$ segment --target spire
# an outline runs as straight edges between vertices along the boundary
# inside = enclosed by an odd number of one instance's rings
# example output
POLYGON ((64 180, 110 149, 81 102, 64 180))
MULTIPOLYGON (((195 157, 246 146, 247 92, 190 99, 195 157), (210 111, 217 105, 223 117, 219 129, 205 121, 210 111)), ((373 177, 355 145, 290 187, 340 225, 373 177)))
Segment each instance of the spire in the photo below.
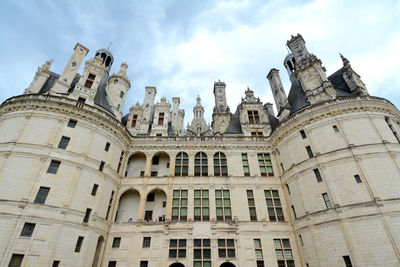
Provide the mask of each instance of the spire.
POLYGON ((342 60, 344 66, 351 64, 350 63, 348 59, 344 57, 341 53, 339 53, 342 60))

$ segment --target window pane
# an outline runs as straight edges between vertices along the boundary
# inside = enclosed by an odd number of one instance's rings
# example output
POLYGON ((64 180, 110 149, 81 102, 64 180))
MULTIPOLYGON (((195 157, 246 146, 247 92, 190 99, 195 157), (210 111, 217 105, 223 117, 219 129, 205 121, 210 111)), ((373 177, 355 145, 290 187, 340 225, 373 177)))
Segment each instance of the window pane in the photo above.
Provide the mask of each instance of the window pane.
POLYGON ((218 247, 225 247, 225 239, 218 239, 218 247))
POLYGON ((266 202, 268 207, 273 207, 273 203, 272 199, 267 199, 266 202))
POLYGON ((179 242, 179 247, 186 247, 186 239, 180 239, 179 242))
POLYGON ((224 199, 224 206, 228 206, 229 208, 230 204, 230 199, 224 199))
POLYGON ((185 198, 181 199, 181 206, 187 206, 187 200, 188 199, 185 198))
POLYGON ((181 208, 181 216, 187 216, 187 208, 181 208))
POLYGON ((255 206, 255 204, 254 199, 248 199, 248 205, 251 206, 255 206))
POLYGON ((215 193, 216 198, 217 197, 221 197, 222 195, 222 194, 221 190, 216 190, 215 193))
POLYGON ((260 250, 256 250, 255 252, 256 256, 256 259, 262 259, 263 257, 262 255, 262 251, 260 250))
POLYGON ((228 249, 228 257, 233 257, 231 258, 235 257, 235 249, 228 249))
POLYGON ((194 259, 201 259, 201 249, 194 249, 194 259))
POLYGON ((201 206, 201 199, 197 198, 195 199, 194 200, 194 205, 197 206, 201 206))
POLYGON ((232 239, 227 239, 227 247, 234 247, 234 240, 232 239))
POLYGON ((209 208, 203 208, 203 214, 204 216, 208 216, 209 214, 209 208))
POLYGON ((274 247, 277 248, 281 248, 281 244, 280 239, 274 239, 274 247))
POLYGON ((267 191, 264 191, 265 197, 270 198, 271 196, 271 192, 269 190, 265 190, 267 191))
POLYGON ((169 258, 176 258, 177 256, 177 251, 174 249, 170 250, 169 251, 169 258))
POLYGON ((194 196, 196 197, 200 197, 201 195, 201 191, 199 190, 194 190, 194 196))
POLYGON ((286 258, 290 258, 288 259, 293 258, 291 250, 284 250, 284 257, 286 258))
POLYGON ((209 195, 209 194, 208 190, 203 190, 202 193, 203 197, 208 197, 209 195))
POLYGON ((203 258, 206 259, 211 259, 211 250, 209 249, 203 249, 203 258))
POLYGON ((216 199, 216 205, 218 206, 222 206, 222 199, 216 199))
POLYGON ((180 194, 179 190, 174 190, 173 193, 174 198, 175 197, 179 197, 180 195, 180 194))
POLYGON ((210 247, 210 239, 203 239, 203 247, 210 247))
POLYGON ((186 249, 180 249, 178 253, 178 257, 181 258, 185 258, 186 256, 186 249))
POLYGON ((276 258, 278 259, 282 259, 283 258, 283 254, 282 250, 276 250, 276 258))
POLYGON ((225 249, 218 249, 218 253, 219 257, 225 258, 226 257, 226 253, 225 249))
POLYGON ((178 216, 179 214, 179 208, 173 208, 172 211, 172 215, 174 216, 178 216))
POLYGON ((279 195, 277 190, 272 190, 272 193, 273 197, 278 198, 279 198, 279 195))
POLYGON ((216 215, 218 216, 222 216, 223 214, 223 209, 221 208, 217 208, 216 211, 216 215))
POLYGON ((290 244, 289 239, 282 239, 283 247, 286 248, 290 248, 290 244))
POLYGON ((173 206, 179 206, 179 199, 175 198, 173 200, 173 206))
POLYGON ((194 267, 202 267, 202 266, 201 262, 194 262, 194 267))
POLYGON ((201 216, 201 208, 195 208, 194 211, 194 215, 197 216, 201 216))
POLYGON ((254 244, 255 248, 261 248, 261 243, 259 239, 254 239, 254 244))
POLYGON ((204 206, 208 206, 209 204, 209 199, 203 199, 202 202, 203 207, 204 206))
POLYGON ((225 208, 225 215, 227 216, 231 216, 231 209, 229 208, 225 208))
POLYGON ((181 193, 182 198, 183 197, 187 197, 188 195, 188 191, 186 190, 182 190, 181 193))
POLYGON ((201 239, 194 239, 194 247, 201 247, 201 239))

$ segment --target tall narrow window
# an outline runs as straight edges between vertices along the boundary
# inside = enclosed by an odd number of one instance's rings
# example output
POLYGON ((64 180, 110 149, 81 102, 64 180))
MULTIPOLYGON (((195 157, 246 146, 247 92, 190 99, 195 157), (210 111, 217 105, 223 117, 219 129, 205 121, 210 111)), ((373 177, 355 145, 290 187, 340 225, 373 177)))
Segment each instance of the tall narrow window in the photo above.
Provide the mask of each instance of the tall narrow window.
POLYGON ((250 110, 248 111, 248 115, 249 123, 252 124, 258 124, 260 122, 259 119, 259 115, 257 110, 250 110))
POLYGON ((322 182, 322 177, 319 170, 317 169, 315 169, 313 170, 316 178, 318 182, 322 182))
POLYGON ((222 221, 228 221, 232 220, 230 196, 229 190, 215 190, 216 206, 216 212, 217 220, 222 221))
POLYGON ((262 251, 261 240, 259 239, 254 239, 254 244, 255 252, 257 267, 264 267, 263 255, 262 251))
POLYGON ((195 160, 194 164, 195 170, 195 176, 208 176, 208 164, 207 155, 203 152, 198 152, 195 156, 195 160))
POLYGON ((333 127, 334 132, 339 132, 339 130, 337 126, 335 125, 331 126, 333 127))
POLYGON ((269 153, 259 153, 258 155, 257 153, 258 159, 258 161, 260 169, 261 176, 274 176, 272 165, 271 158, 269 153))
POLYGON ((297 219, 297 217, 294 205, 291 205, 292 212, 295 219, 297 219))
POLYGON ((304 244, 303 239, 301 235, 298 235, 301 245, 304 246, 304 244))
POLYGON ((313 158, 314 156, 314 155, 310 146, 306 146, 306 150, 309 157, 309 158, 313 158))
POLYGON ((279 267, 295 267, 291 248, 289 239, 273 239, 277 261, 279 267))
POLYGON ((332 206, 331 202, 327 193, 323 193, 322 195, 327 209, 333 208, 332 207, 332 206))
POLYGON ((214 175, 217 176, 226 176, 228 175, 227 164, 227 160, 225 154, 221 152, 218 152, 214 154, 214 175))
POLYGON ((160 112, 158 118, 158 125, 163 125, 164 123, 164 113, 162 112, 160 112))
POLYGON ((264 190, 268 211, 268 213, 270 221, 284 221, 284 218, 282 206, 280 199, 278 190, 264 190))
POLYGON ((121 151, 119 162, 117 169, 118 174, 120 171, 120 169, 121 167, 124 154, 124 153, 125 152, 121 151))
POLYGON ((188 191, 186 190, 173 190, 173 194, 172 215, 172 220, 178 221, 176 220, 185 221, 187 220, 187 209, 188 191))
POLYGON ((257 221, 257 217, 255 203, 253 192, 253 190, 247 190, 247 196, 249 209, 250 219, 252 221, 257 221))
POLYGON ((284 185, 286 186, 289 196, 291 194, 289 185, 287 184, 284 185))
POLYGON ((142 246, 144 248, 149 248, 151 244, 151 237, 143 237, 143 241, 142 246))
POLYGON ((400 144, 400 137, 393 125, 391 119, 389 117, 385 117, 385 120, 390 129, 395 137, 400 144))
POLYGON ((43 204, 44 204, 47 198, 50 188, 46 187, 40 187, 38 192, 34 201, 34 203, 43 204))
POLYGON ((91 195, 94 196, 96 195, 98 187, 98 184, 94 184, 92 190, 91 195))
POLYGON ((74 128, 76 127, 77 121, 72 119, 70 119, 67 125, 67 127, 74 128))
POLYGON ((169 245, 169 258, 172 259, 182 258, 186 258, 186 239, 171 239, 169 245))
POLYGON ((194 239, 194 249, 193 253, 194 257, 194 262, 193 266, 196 267, 211 267, 211 250, 210 239, 194 239))
POLYGON ((112 190, 111 194, 107 210, 105 219, 107 220, 110 212, 113 200, 113 197, 115 192, 113 191, 112 190))
POLYGON ((52 266, 53 267, 59 267, 60 263, 60 261, 58 260, 54 260, 52 266))
POLYGON ((120 246, 121 241, 121 237, 114 237, 112 245, 112 248, 119 248, 120 246))
POLYGON ((87 223, 89 221, 90 215, 92 210, 89 208, 87 208, 86 211, 85 216, 83 220, 83 222, 87 223))
POLYGON ((184 152, 181 152, 177 154, 175 162, 175 176, 187 176, 188 174, 188 154, 184 152))
POLYGON ((136 115, 133 115, 132 122, 131 123, 131 127, 134 128, 136 126, 138 115, 134 114, 136 115))
POLYGON ((105 146, 105 151, 109 151, 110 145, 111 145, 108 141, 105 146))
POLYGON ((99 171, 103 171, 105 164, 104 160, 103 162, 102 160, 99 166, 99 171))
POLYGON ((52 159, 48 168, 47 173, 56 174, 61 163, 60 161, 53 160, 52 159))
POLYGON ((343 256, 343 257, 345 264, 346 267, 352 267, 352 263, 350 257, 347 255, 343 256))
POLYGON ((24 225, 21 233, 20 236, 25 237, 31 237, 32 235, 36 224, 34 223, 25 223, 24 225))
POLYGON ((80 252, 84 238, 83 236, 79 236, 76 244, 75 249, 74 251, 76 252, 80 252))
POLYGON ((235 258, 235 246, 234 239, 218 239, 218 256, 221 258, 235 258))
POLYGON ((302 139, 306 139, 307 137, 307 136, 304 130, 300 130, 300 132, 302 139))
POLYGON ((354 175, 354 177, 357 183, 362 183, 360 176, 357 174, 358 175, 354 175))
POLYGON ((84 85, 85 88, 86 86, 86 88, 90 89, 93 84, 93 83, 95 79, 96 75, 89 73, 88 77, 84 85))
POLYGON ((194 190, 194 220, 197 221, 208 221, 209 219, 209 191, 206 189, 197 189, 199 190, 194 190))
POLYGON ((69 137, 63 136, 62 137, 58 145, 58 148, 65 149, 66 149, 69 143, 70 139, 69 137))
POLYGON ((124 96, 124 92, 122 90, 120 93, 120 97, 122 100, 124 96))
POLYGON ((250 176, 249 164, 248 160, 247 153, 242 153, 242 161, 244 176, 250 176))
POLYGON ((22 263, 24 256, 23 254, 13 254, 11 258, 8 266, 11 267, 20 267, 22 263))

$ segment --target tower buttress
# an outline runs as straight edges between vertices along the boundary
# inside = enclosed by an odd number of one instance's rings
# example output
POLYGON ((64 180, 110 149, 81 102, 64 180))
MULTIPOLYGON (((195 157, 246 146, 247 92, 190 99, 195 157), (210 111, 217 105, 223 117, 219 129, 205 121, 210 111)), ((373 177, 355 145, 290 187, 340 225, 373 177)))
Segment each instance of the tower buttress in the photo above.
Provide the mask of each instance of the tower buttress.
POLYGON ((279 73, 279 70, 278 70, 274 68, 272 69, 271 69, 267 76, 277 108, 278 114, 279 119, 281 120, 289 115, 290 109, 290 105, 288 102, 288 100, 281 81, 279 73))
POLYGON ((127 63, 122 63, 119 72, 111 75, 108 81, 107 94, 109 98, 115 115, 120 119, 122 115, 123 106, 126 98, 127 93, 131 85, 131 84, 126 74, 126 71, 128 67, 127 63))
POLYGON ((144 101, 142 106, 143 110, 142 117, 140 124, 139 134, 144 134, 148 133, 150 125, 153 119, 154 107, 154 103, 155 97, 157 93, 156 87, 152 86, 146 86, 145 88, 145 92, 144 101))
POLYGON ((218 82, 214 82, 214 88, 213 92, 215 97, 215 106, 213 110, 212 119, 212 128, 214 133, 219 133, 221 134, 225 132, 229 125, 231 117, 230 110, 227 104, 226 97, 226 85, 223 81, 222 83, 220 80, 218 82))
POLYGON ((183 127, 183 121, 185 113, 185 111, 179 107, 180 105, 180 98, 178 97, 173 97, 172 99, 173 105, 170 118, 171 118, 171 124, 172 128, 175 133, 175 134, 179 135, 182 133, 183 127))

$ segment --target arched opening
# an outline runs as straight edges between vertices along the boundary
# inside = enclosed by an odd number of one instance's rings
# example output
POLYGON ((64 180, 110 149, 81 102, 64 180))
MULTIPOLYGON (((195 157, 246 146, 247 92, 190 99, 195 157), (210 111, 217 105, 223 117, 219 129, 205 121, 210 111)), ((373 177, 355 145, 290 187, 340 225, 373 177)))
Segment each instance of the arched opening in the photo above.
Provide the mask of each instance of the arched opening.
POLYGON ((220 267, 235 267, 235 265, 229 262, 226 262, 222 264, 221 263, 220 267))
POLYGON ((140 152, 133 154, 128 161, 127 172, 126 176, 129 177, 137 177, 144 176, 145 169, 146 165, 146 156, 144 153, 140 152))
POLYGON ((177 154, 175 162, 175 176, 187 176, 188 174, 188 167, 189 165, 188 154, 184 152, 181 152, 177 154))
POLYGON ((172 264, 168 267, 186 267, 181 263, 177 262, 172 264))
POLYGON ((122 194, 120 198, 117 212, 116 217, 116 222, 132 222, 137 221, 137 218, 140 201, 140 195, 138 191, 134 190, 131 189, 122 194))
POLYGON ((225 154, 221 152, 218 152, 214 154, 214 175, 217 176, 227 176, 228 174, 227 164, 227 160, 225 154))
POLYGON ((167 153, 163 152, 159 152, 154 155, 152 159, 151 172, 151 176, 158 176, 160 177, 167 176, 169 175, 170 159, 169 155, 167 153))
POLYGON ((96 247, 96 248, 92 265, 92 267, 96 267, 100 266, 101 258, 104 245, 104 238, 103 236, 99 236, 98 241, 96 247))
POLYGON ((106 63, 106 67, 108 67, 109 66, 111 61, 111 57, 107 57, 106 63))
POLYGON ((147 221, 157 221, 155 222, 165 221, 166 199, 166 195, 164 191, 159 189, 155 189, 149 193, 148 194, 146 198, 145 213, 144 220, 147 221))
POLYGON ((203 152, 198 152, 195 156, 195 165, 194 163, 195 169, 195 176, 208 176, 208 166, 207 155, 203 152))

